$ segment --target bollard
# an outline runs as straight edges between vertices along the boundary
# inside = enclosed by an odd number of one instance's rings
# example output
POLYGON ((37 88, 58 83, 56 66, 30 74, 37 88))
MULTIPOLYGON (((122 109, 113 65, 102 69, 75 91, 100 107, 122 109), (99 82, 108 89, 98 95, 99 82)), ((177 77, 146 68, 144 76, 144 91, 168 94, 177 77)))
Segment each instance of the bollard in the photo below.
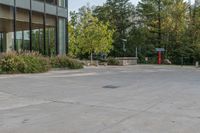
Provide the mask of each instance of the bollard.
POLYGON ((200 67, 199 66, 199 63, 200 62, 196 61, 196 68, 200 67))
POLYGON ((97 59, 96 63, 96 67, 100 66, 99 65, 99 61, 97 59))

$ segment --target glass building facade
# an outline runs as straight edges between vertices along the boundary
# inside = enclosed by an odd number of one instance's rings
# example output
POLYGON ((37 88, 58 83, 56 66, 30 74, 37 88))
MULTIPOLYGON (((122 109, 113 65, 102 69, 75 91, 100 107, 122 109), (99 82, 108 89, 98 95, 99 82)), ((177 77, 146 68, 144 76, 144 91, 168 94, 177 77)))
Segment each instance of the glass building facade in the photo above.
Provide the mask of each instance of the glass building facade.
POLYGON ((18 51, 18 52, 26 50, 31 51, 38 51, 43 54, 51 56, 52 55, 65 54, 67 50, 68 46, 68 32, 66 27, 68 20, 68 0, 0 0, 0 52, 18 51))

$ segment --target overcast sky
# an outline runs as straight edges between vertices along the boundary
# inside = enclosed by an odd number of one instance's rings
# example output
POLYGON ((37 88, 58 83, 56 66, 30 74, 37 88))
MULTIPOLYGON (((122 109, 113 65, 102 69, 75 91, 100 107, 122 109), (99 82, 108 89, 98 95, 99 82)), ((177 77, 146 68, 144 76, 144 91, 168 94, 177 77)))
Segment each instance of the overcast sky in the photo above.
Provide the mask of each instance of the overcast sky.
MULTIPOLYGON (((87 4, 88 3, 90 3, 91 7, 93 5, 101 5, 107 0, 68 0, 69 2, 69 10, 71 11, 79 9, 80 7, 87 4)), ((130 0, 132 3, 136 5, 137 4, 139 0, 130 0)), ((194 2, 194 0, 192 0, 190 1, 194 2)), ((189 0, 185 0, 187 1, 189 0)))
MULTIPOLYGON (((105 3, 106 0, 68 0, 69 2, 69 10, 71 11, 79 9, 80 7, 87 4, 88 3, 90 3, 91 7, 93 5, 103 5, 101 4, 105 3)), ((132 3, 137 4, 139 0, 130 0, 132 3)))

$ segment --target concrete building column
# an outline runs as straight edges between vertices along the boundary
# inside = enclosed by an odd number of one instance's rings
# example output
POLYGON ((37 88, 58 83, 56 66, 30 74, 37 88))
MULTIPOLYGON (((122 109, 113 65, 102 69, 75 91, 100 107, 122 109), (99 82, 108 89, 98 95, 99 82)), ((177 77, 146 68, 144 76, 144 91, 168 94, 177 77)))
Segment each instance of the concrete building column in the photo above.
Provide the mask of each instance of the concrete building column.
POLYGON ((6 47, 4 48, 6 48, 5 51, 8 52, 12 51, 13 49, 13 38, 12 40, 13 36, 13 32, 6 32, 8 33, 4 33, 3 36, 4 40, 3 43, 4 43, 6 47))
POLYGON ((58 44, 59 52, 58 50, 59 53, 57 54, 61 55, 65 55, 66 53, 66 29, 65 31, 66 28, 65 23, 66 25, 65 21, 66 23, 65 19, 61 18, 59 18, 58 29, 58 36, 59 42, 58 40, 59 43, 58 44))

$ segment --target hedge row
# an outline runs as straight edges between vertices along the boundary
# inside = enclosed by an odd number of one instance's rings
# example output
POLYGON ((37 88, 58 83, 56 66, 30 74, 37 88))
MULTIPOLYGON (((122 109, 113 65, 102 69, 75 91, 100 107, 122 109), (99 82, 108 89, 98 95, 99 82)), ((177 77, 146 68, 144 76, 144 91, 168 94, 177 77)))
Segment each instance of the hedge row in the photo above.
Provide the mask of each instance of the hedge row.
POLYGON ((50 58, 50 61, 52 68, 64 68, 75 69, 79 69, 83 68, 83 63, 82 63, 79 61, 75 59, 70 58, 66 56, 58 56, 50 58))
POLYGON ((52 68, 61 68, 78 69, 83 68, 83 67, 82 63, 77 60, 73 59, 70 58, 66 56, 62 56, 52 57, 51 58, 45 57, 37 53, 33 52, 31 53, 5 53, 0 55, 0 73, 40 73, 49 71, 52 68))

